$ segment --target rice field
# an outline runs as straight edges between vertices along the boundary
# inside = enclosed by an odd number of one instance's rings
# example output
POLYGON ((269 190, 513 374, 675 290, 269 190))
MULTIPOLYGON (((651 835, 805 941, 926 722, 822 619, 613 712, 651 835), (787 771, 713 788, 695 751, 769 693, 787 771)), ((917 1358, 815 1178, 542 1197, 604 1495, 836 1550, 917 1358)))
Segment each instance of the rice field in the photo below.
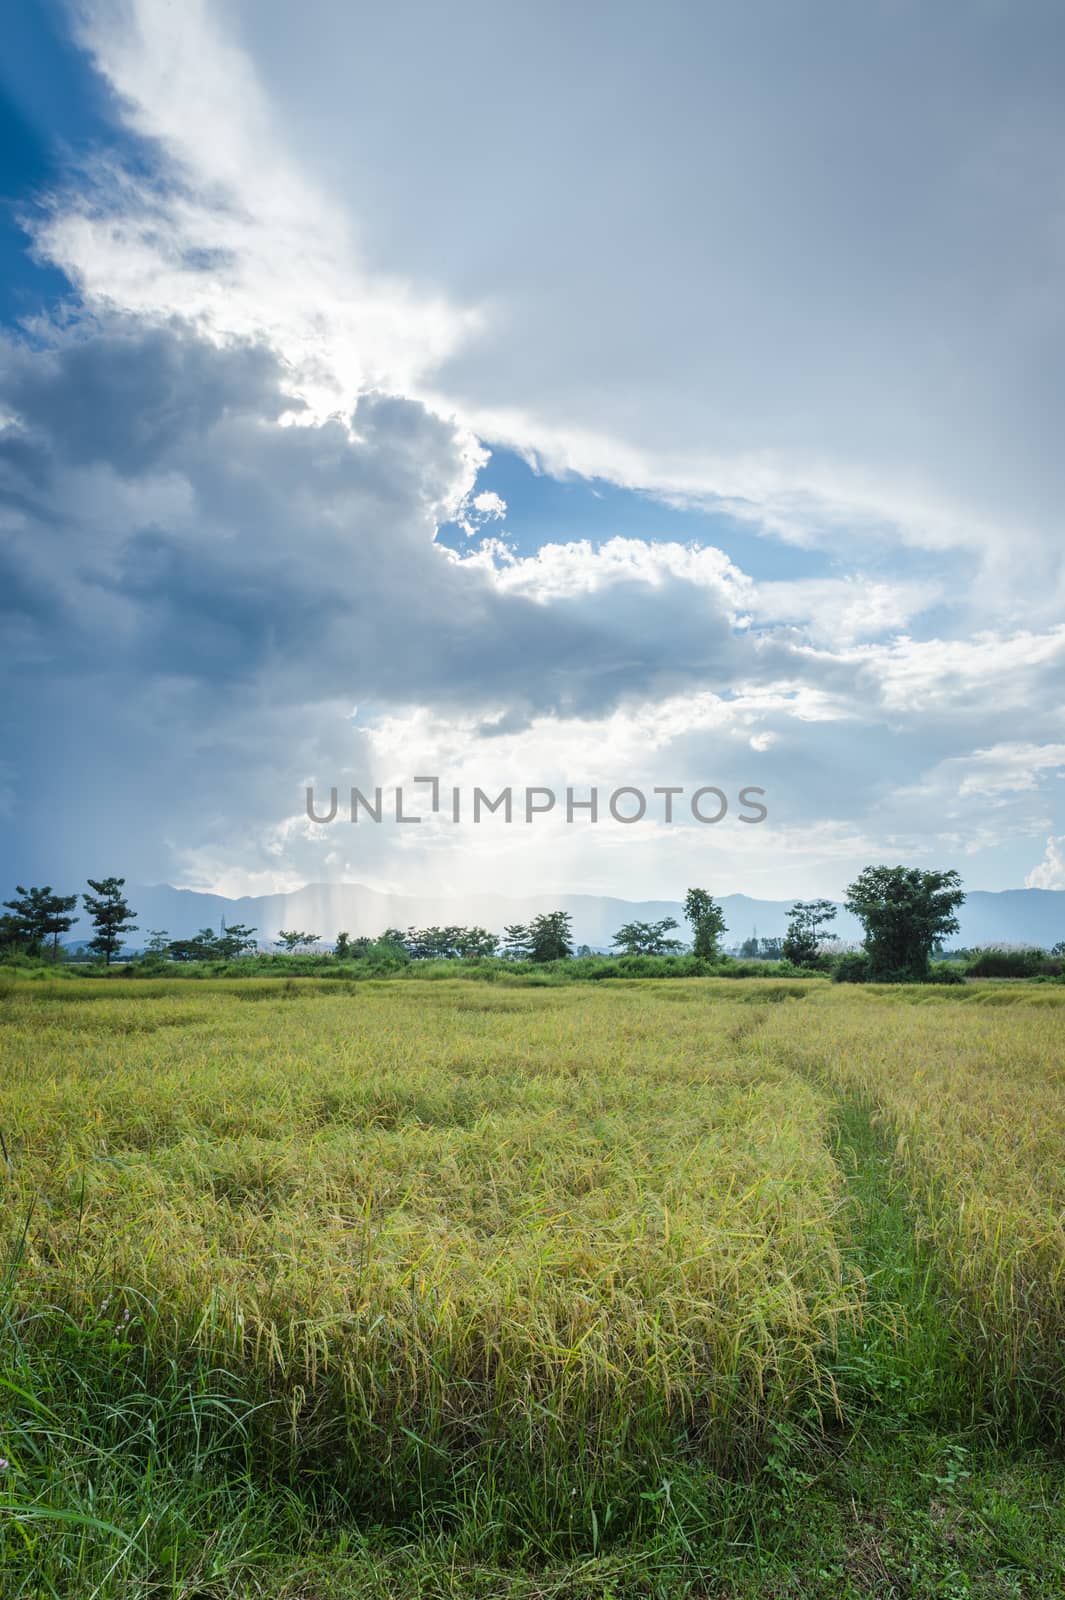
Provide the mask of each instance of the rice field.
POLYGON ((812 1494, 810 1464, 865 1437, 882 1409, 889 1427, 980 1430, 980 1439, 1054 1453, 1063 1431, 1065 1371, 1065 991, 1046 989, 861 990, 813 982, 686 980, 544 988, 483 983, 174 982, 13 982, 0 997, 0 1173, 5 1283, 0 1405, 0 1594, 407 1593, 400 1580, 346 1567, 348 1588, 304 1587, 260 1587, 310 1540, 449 1541, 450 1561, 492 1562, 496 1594, 534 1563, 569 1562, 561 1592, 630 1593, 617 1574, 584 1591, 581 1565, 653 1548, 672 1575, 656 1590, 645 1564, 633 1593, 681 1593, 701 1570, 698 1540, 751 1514, 751 1485, 812 1494), (215 1573, 192 1560, 189 1472, 210 1500, 215 1573))
POLYGON ((962 1003, 933 988, 826 996, 805 1010, 802 1029, 789 1028, 770 1018, 758 1041, 768 1059, 868 1108, 888 1139, 913 1192, 918 1232, 943 1283, 942 1304, 968 1368, 971 1398, 1003 1413, 1025 1406, 1048 1428, 1061 1430, 1065 1392, 1065 1012, 1058 989, 971 988, 962 1003))

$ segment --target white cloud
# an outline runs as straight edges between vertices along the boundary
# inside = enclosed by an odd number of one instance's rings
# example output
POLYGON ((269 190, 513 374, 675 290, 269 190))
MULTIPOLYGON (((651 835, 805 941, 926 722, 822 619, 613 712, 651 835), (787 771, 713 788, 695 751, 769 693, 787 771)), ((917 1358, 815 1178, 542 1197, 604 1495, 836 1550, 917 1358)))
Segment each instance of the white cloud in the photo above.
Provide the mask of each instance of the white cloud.
POLYGON ((751 608, 756 619, 765 622, 791 622, 801 627, 816 640, 844 644, 905 630, 913 619, 939 599, 939 585, 909 581, 887 581, 854 576, 843 578, 803 579, 759 583, 751 608))
POLYGON ((989 749, 976 751, 963 763, 967 769, 958 786, 958 794, 964 798, 972 795, 990 798, 1034 791, 1046 775, 1065 773, 1065 744, 1033 745, 1015 741, 999 744, 989 749))
MULTIPOLYGON (((489 490, 470 495, 456 514, 456 520, 468 539, 483 533, 484 528, 493 522, 502 520, 506 516, 507 508, 506 502, 496 493, 489 490)), ((507 547, 497 539, 490 542, 489 549, 497 548, 504 551, 507 547)))
MULTIPOLYGON (((196 319, 217 333, 270 335, 317 409, 345 408, 369 384, 418 395, 548 464, 693 503, 717 503, 788 540, 841 550, 889 544, 966 553, 976 585, 963 584, 969 605, 1005 616, 1023 600, 1048 616, 1060 602, 1061 415, 1060 234, 1048 193, 1065 153, 1060 97, 1043 70, 1061 39, 1045 14, 1013 19, 1007 53, 993 12, 930 35, 906 12, 873 8, 838 16, 827 52, 796 14, 668 5, 660 27, 634 9, 615 17, 608 71, 593 13, 568 16, 564 51, 515 14, 486 28, 475 0, 417 20, 311 0, 297 12, 267 0, 173 6, 162 0, 83 0, 81 34, 135 129, 161 151, 167 183, 98 168, 78 196, 64 195, 39 237, 40 249, 74 276, 91 303, 196 319), (456 76, 478 81, 478 95, 454 98, 456 76), (550 117, 542 116, 544 73, 556 87, 550 117), (951 81, 951 119, 941 116, 941 83, 951 81), (898 120, 903 62, 908 116, 898 120)), ((851 609, 855 634, 892 626, 914 600, 870 592, 851 609)))
POLYGON ((490 544, 470 560, 490 571, 499 590, 547 603, 566 597, 595 594, 628 583, 655 589, 674 581, 711 592, 725 603, 734 622, 738 622, 753 589, 749 579, 729 559, 725 552, 713 546, 686 546, 671 542, 615 537, 596 545, 587 540, 541 546, 534 555, 518 559, 504 547, 490 544))
POLYGON ((839 651, 839 658, 863 669, 867 689, 887 713, 904 718, 919 713, 981 718, 1011 710, 1036 719, 1052 715, 1052 685, 1059 680, 1065 661, 1065 625, 1053 625, 1040 633, 1027 628, 1014 632, 981 631, 969 638, 935 638, 919 640, 904 636, 884 642, 859 645, 839 651))
POLYGON ((455 304, 445 292, 416 291, 402 272, 370 271, 344 203, 288 154, 276 107, 264 95, 251 61, 227 36, 217 14, 199 0, 172 7, 163 0, 102 0, 81 6, 79 37, 119 100, 130 128, 151 142, 160 170, 146 173, 103 157, 89 157, 35 227, 37 250, 69 275, 90 307, 162 319, 178 316, 216 337, 268 338, 290 364, 292 386, 322 415, 350 409, 360 391, 378 386, 409 394, 479 323, 476 311, 455 304))
POLYGON ((55 851, 121 854, 131 876, 282 886, 339 871, 407 884, 426 874, 607 884, 620 871, 647 891, 694 853, 732 886, 774 892, 775 873, 795 892, 841 887, 806 877, 819 850, 826 875, 854 869, 857 842, 924 860, 986 849, 991 807, 1017 838, 1056 827, 1048 778, 1065 753, 1053 736, 1065 629, 957 641, 894 639, 834 646, 758 618, 760 586, 719 548, 631 539, 549 545, 524 558, 491 541, 466 559, 433 543, 439 519, 470 501, 478 455, 469 435, 409 399, 364 395, 350 421, 285 426, 284 371, 259 349, 213 347, 179 327, 146 328, 123 321, 90 337, 59 337, 53 351, 5 349, 1 389, 13 422, 3 435, 12 636, 38 648, 31 692, 12 695, 11 776, 22 841, 58 877, 55 851), (747 784, 766 788, 772 821, 761 828, 604 825, 458 834, 443 826, 355 832, 346 846, 302 816, 303 786, 401 784, 426 771, 465 785, 638 786, 719 784, 732 798, 747 784), (57 787, 79 771, 79 819, 57 844, 51 820, 27 802, 31 789, 57 787), (76 674, 82 711, 75 727, 64 710, 76 674), (50 737, 59 717, 68 731, 62 749, 50 737))
POLYGON ((1065 835, 1047 837, 1044 859, 1025 876, 1025 887, 1053 890, 1065 890, 1065 835))
POLYGON ((980 852, 1050 832, 1045 874, 1060 860, 1057 710, 1065 658, 1060 549, 1061 242, 1049 197, 1065 148, 1060 106, 1037 70, 1051 58, 1033 17, 1012 24, 1010 60, 1001 59, 991 13, 933 37, 896 8, 846 8, 827 47, 784 8, 768 32, 756 9, 670 6, 653 28, 639 8, 620 8, 608 73, 592 13, 568 13, 566 49, 514 12, 484 28, 476 5, 402 12, 246 1, 84 0, 80 34, 143 146, 129 165, 94 157, 45 213, 36 246, 77 285, 82 343, 2 358, 15 374, 4 437, 39 452, 7 463, 17 490, 4 513, 12 611, 4 630, 40 670, 17 715, 10 782, 23 816, 28 783, 83 761, 94 848, 141 850, 140 876, 161 835, 180 869, 204 882, 282 885, 336 869, 385 880, 515 877, 654 892, 693 853, 732 887, 829 892, 864 856, 980 852), (430 763, 472 781, 764 781, 773 796, 772 826, 722 834, 610 828, 479 835, 475 844, 438 826, 338 840, 298 814, 302 780, 398 781, 430 763), (758 582, 708 540, 569 539, 520 555, 504 531, 507 503, 475 481, 484 454, 476 436, 507 441, 550 472, 592 474, 680 507, 710 507, 804 550, 826 549, 815 575, 758 582), (46 728, 67 724, 73 675, 98 689, 66 752, 44 748, 46 728), (481 542, 461 555, 433 545, 444 517, 481 542), (480 94, 454 97, 458 70, 480 94), (900 73, 912 113, 898 122, 900 73), (543 116, 545 75, 558 92, 543 116))

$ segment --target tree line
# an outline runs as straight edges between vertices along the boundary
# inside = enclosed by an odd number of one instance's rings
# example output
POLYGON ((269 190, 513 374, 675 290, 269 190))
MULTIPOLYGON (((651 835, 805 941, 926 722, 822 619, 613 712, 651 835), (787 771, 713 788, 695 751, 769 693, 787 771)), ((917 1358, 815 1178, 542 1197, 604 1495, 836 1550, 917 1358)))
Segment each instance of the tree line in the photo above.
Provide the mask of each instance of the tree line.
MULTIPOLYGON (((959 925, 956 913, 964 899, 959 873, 899 866, 869 866, 848 886, 844 905, 860 920, 865 934, 862 954, 845 959, 836 975, 850 978, 919 979, 927 976, 931 955, 959 925)), ((413 960, 465 960, 496 957, 539 963, 566 960, 574 955, 571 914, 560 911, 539 914, 527 923, 508 925, 500 937, 481 927, 452 926, 385 930, 376 940, 339 932, 330 953, 337 960, 360 960, 375 951, 413 960)), ((60 938, 80 921, 74 913, 80 896, 55 894, 51 886, 27 888, 17 884, 15 897, 3 903, 5 915, 0 916, 0 947, 59 960, 60 938)), ((740 953, 787 961, 793 967, 816 970, 824 965, 824 946, 838 911, 831 901, 820 899, 794 902, 782 940, 749 940, 740 953)), ((120 954, 125 936, 137 929, 136 914, 124 896, 125 878, 111 877, 89 882, 80 899, 94 931, 85 947, 108 965, 120 954)), ((258 951, 255 928, 223 922, 218 932, 206 927, 190 938, 171 939, 165 929, 149 931, 146 954, 158 962, 228 961, 258 951)), ((682 909, 690 931, 689 953, 702 962, 719 962, 727 926, 720 902, 704 888, 689 888, 682 909)), ((615 932, 611 948, 623 955, 669 956, 685 951, 675 917, 650 922, 631 920, 615 932)), ((294 955, 314 950, 320 942, 317 933, 280 929, 275 948, 294 955)))
MULTIPOLYGON (((73 914, 80 896, 55 894, 50 885, 28 888, 16 884, 15 898, 3 902, 4 913, 0 918, 0 946, 17 949, 28 955, 38 956, 50 947, 53 959, 58 959, 60 935, 70 931, 80 919, 73 914)), ((93 936, 86 946, 109 964, 120 951, 125 934, 136 930, 135 915, 123 896, 125 878, 111 877, 99 880, 86 879, 91 893, 81 893, 83 906, 94 929, 93 936)))

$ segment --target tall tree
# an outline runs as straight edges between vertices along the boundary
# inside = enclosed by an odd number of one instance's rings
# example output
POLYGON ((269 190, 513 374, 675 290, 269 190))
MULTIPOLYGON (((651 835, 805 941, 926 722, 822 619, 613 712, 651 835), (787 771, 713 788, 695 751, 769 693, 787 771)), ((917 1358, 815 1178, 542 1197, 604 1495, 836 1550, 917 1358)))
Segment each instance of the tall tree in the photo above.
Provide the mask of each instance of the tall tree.
POLYGON ((944 936, 958 931, 959 924, 956 912, 965 899, 957 871, 925 871, 918 868, 882 865, 866 867, 847 889, 845 905, 864 924, 865 946, 873 976, 920 978, 927 976, 930 953, 944 936))
POLYGON ((113 956, 120 952, 123 936, 127 933, 135 930, 137 926, 133 920, 135 913, 123 896, 125 878, 111 877, 102 880, 87 879, 90 888, 96 893, 82 895, 83 904, 96 930, 94 937, 89 942, 89 948, 97 954, 105 957, 106 964, 110 966, 113 956))
POLYGON ((783 946, 783 954, 788 961, 800 966, 814 966, 819 960, 822 929, 835 920, 837 913, 835 905, 826 899, 818 899, 810 902, 798 901, 792 905, 783 946))
POLYGON ((315 933, 309 933, 293 930, 279 930, 279 936, 275 943, 289 954, 295 953, 300 949, 309 947, 317 943, 319 936, 315 933))
POLYGON ((684 903, 684 914, 693 931, 693 953, 702 960, 713 961, 718 957, 720 940, 727 930, 723 910, 708 892, 700 888, 691 888, 686 893, 684 903))
POLYGON ((69 914, 76 908, 78 897, 76 893, 69 896, 49 894, 45 906, 45 921, 46 931, 52 937, 52 960, 58 961, 59 935, 68 932, 80 919, 69 914))
POLYGON ((537 915, 528 926, 529 949, 530 959, 534 962, 540 963, 569 958, 573 952, 571 923, 572 919, 569 913, 560 911, 537 915))

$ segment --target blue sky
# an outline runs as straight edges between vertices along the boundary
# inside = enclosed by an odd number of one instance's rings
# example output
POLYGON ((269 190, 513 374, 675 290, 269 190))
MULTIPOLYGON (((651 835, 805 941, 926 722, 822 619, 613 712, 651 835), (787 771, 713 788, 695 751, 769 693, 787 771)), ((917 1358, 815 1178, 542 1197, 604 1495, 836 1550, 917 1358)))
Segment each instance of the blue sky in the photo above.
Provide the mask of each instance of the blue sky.
POLYGON ((1065 388, 1059 8, 1049 3, 843 6, 665 6, 455 6, 147 0, 19 7, 0 69, 0 539, 8 728, 0 774, 5 879, 63 880, 92 870, 242 893, 340 877, 400 889, 550 888, 671 897, 698 872, 722 892, 836 894, 867 860, 957 865, 972 887, 1065 886, 1061 413, 1065 388), (418 830, 314 828, 301 813, 305 785, 399 783, 424 770, 461 783, 764 785, 771 812, 766 826, 418 830))
POLYGON ((5 20, 5 49, 0 61, 0 304, 0 316, 8 325, 24 317, 37 317, 69 293, 70 285, 64 274, 55 267, 32 259, 27 234, 17 218, 30 210, 62 180, 66 162, 80 150, 121 141, 120 129, 108 115, 109 95, 73 43, 60 8, 33 0, 12 10, 5 20))
MULTIPOLYGON (((620 534, 641 540, 710 543, 723 549, 753 577, 776 578, 823 575, 832 569, 824 552, 769 545, 736 518, 720 512, 671 505, 660 497, 620 487, 603 478, 586 478, 576 474, 557 476, 538 468, 512 449, 497 445, 477 478, 476 491, 495 493, 509 508, 502 524, 517 555, 528 556, 545 544, 583 540, 602 541, 620 534)), ((469 536, 456 521, 442 524, 438 540, 460 551, 468 547, 469 536)))

